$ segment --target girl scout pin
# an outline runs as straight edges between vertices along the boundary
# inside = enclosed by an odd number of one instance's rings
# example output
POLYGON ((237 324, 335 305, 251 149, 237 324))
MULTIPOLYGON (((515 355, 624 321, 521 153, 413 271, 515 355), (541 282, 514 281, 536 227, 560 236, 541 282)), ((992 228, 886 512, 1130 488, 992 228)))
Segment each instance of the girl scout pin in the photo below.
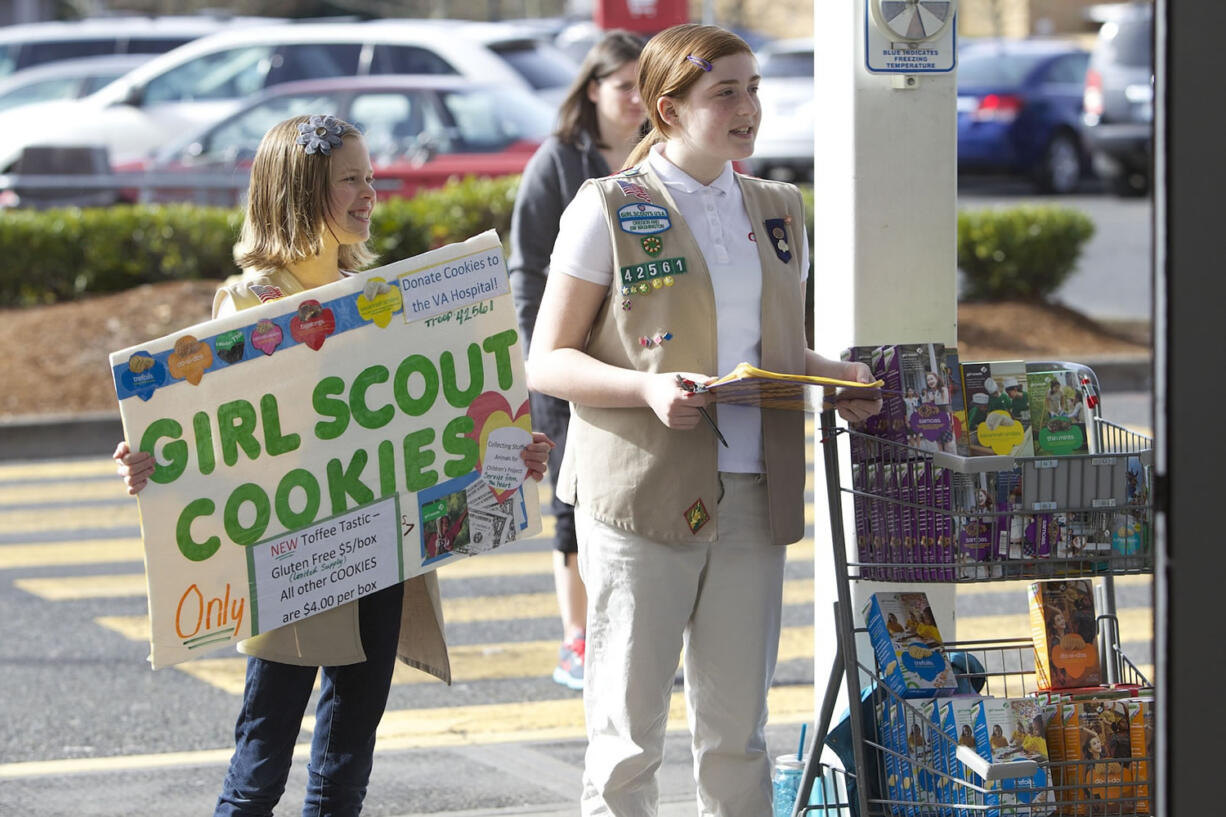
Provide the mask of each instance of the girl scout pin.
POLYGON ((770 238, 770 242, 780 260, 785 263, 789 263, 792 257, 786 227, 787 220, 783 218, 765 219, 766 231, 770 238))

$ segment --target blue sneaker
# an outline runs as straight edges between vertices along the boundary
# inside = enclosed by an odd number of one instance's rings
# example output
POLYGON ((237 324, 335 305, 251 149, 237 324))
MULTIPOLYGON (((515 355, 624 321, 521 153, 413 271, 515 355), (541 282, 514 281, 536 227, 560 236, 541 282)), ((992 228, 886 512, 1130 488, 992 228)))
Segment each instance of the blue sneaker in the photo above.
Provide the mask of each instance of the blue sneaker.
POLYGON ((581 691, 584 686, 584 668, 585 640, 584 636, 578 636, 569 642, 563 643, 559 649, 559 662, 553 673, 552 677, 555 682, 576 691, 581 691))

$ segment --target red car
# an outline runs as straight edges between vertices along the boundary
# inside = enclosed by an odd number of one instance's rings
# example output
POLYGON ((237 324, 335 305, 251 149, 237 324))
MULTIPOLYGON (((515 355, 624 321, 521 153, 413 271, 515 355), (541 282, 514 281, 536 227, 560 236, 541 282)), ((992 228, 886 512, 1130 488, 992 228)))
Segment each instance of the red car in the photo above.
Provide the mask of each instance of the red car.
POLYGON ((357 125, 364 133, 381 196, 411 196, 417 189, 440 187, 450 178, 470 175, 492 177, 520 173, 535 150, 554 128, 556 111, 546 103, 521 89, 480 84, 450 76, 382 76, 314 80, 278 85, 248 103, 236 113, 198 133, 164 149, 150 161, 117 166, 115 172, 143 173, 142 187, 125 191, 124 198, 130 201, 185 201, 230 206, 239 203, 246 189, 250 165, 260 139, 273 124, 298 114, 331 113, 357 125))

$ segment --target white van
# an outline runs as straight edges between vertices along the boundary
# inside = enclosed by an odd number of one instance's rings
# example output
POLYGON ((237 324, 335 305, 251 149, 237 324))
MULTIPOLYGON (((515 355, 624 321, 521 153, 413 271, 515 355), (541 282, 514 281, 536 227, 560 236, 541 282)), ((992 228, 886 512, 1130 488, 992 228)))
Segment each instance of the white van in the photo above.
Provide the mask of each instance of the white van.
POLYGON ((0 78, 34 66, 63 60, 121 54, 162 54, 193 40, 228 28, 278 20, 217 14, 219 15, 122 16, 91 18, 73 21, 57 21, 23 24, 0 27, 0 78))
POLYGON ((381 20, 368 22, 283 24, 231 30, 197 40, 154 59, 92 95, 76 102, 54 102, 27 106, 11 115, 0 114, 0 172, 9 170, 26 146, 106 146, 114 164, 140 159, 184 132, 198 130, 236 111, 242 99, 269 86, 293 80, 376 74, 446 74, 533 91, 556 106, 577 69, 573 62, 552 45, 511 24, 431 20, 381 20))

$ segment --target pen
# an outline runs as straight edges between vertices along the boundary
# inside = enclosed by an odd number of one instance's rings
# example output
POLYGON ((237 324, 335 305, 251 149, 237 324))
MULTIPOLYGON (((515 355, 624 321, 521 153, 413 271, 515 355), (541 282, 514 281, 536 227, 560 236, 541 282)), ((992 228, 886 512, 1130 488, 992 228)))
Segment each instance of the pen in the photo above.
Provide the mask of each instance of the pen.
MULTIPOLYGON (((706 391, 705 387, 701 386, 695 382, 687 379, 678 374, 676 380, 678 387, 685 391, 692 393, 700 393, 706 391)), ((707 411, 704 407, 700 406, 698 409, 702 416, 725 448, 729 447, 728 443, 707 411)))

